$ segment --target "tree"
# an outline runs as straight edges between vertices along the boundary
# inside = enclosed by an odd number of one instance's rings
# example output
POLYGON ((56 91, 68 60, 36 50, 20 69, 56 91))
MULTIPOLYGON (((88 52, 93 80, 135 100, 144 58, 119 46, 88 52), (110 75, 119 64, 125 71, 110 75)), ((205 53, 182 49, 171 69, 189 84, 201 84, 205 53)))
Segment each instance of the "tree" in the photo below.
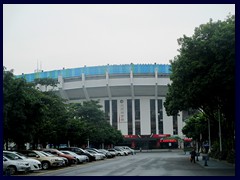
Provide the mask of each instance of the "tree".
POLYGON ((27 83, 24 78, 16 78, 13 74, 13 70, 9 71, 8 72, 4 66, 3 71, 3 83, 4 105, 3 114, 4 112, 4 141, 7 145, 8 142, 15 142, 19 149, 25 148, 24 144, 28 142, 32 144, 32 148, 36 149, 38 144, 42 144, 44 148, 49 143, 57 146, 62 143, 70 142, 75 145, 81 145, 86 144, 88 137, 94 146, 98 146, 102 143, 116 143, 121 140, 122 136, 120 132, 111 127, 105 120, 104 112, 101 109, 101 107, 97 101, 87 101, 82 103, 66 104, 64 100, 51 91, 42 92, 34 87, 39 84, 47 86, 49 85, 54 87, 57 83, 51 79, 36 80, 34 83, 27 83))
MULTIPOLYGON (((82 132, 77 136, 85 137, 83 138, 85 139, 81 138, 82 142, 79 141, 79 143, 85 144, 86 140, 89 139, 92 145, 96 147, 99 147, 102 143, 107 144, 115 144, 120 141, 122 140, 122 136, 121 132, 113 128, 105 119, 104 113, 101 109, 101 105, 99 105, 98 101, 94 101, 93 100, 89 101, 84 101, 83 103, 79 103, 69 104, 68 110, 71 115, 69 117, 73 118, 75 123, 80 123, 80 122, 84 124, 84 128, 79 128, 78 132, 82 132)), ((77 129, 74 130, 77 131, 77 129)))
POLYGON ((234 136, 234 126, 235 104, 234 102, 235 98, 235 16, 228 16, 226 20, 214 22, 210 19, 209 23, 203 24, 196 28, 192 37, 183 36, 183 38, 178 39, 178 42, 181 47, 179 50, 180 54, 171 61, 172 73, 170 77, 172 83, 169 88, 164 105, 168 115, 175 115, 180 111, 189 109, 190 108, 199 110, 205 113, 206 116, 213 121, 218 121, 216 114, 220 112, 222 121, 224 120, 226 124, 224 132, 226 136, 233 140, 234 136))
POLYGON ((34 80, 34 84, 36 85, 41 84, 39 85, 45 86, 45 90, 47 91, 47 86, 56 87, 58 83, 58 80, 57 79, 47 78, 37 78, 35 79, 34 80))
POLYGON ((204 113, 197 113, 185 120, 186 124, 183 128, 182 130, 183 134, 184 134, 188 137, 192 138, 197 144, 198 142, 198 151, 199 151, 203 144, 203 142, 208 141, 208 120, 204 113))
MULTIPOLYGON (((40 103, 39 98, 41 93, 33 88, 31 84, 28 84, 23 78, 16 79, 13 74, 13 71, 7 71, 5 67, 3 70, 3 85, 4 107, 4 142, 12 141, 16 143, 20 147, 24 147, 24 143, 27 142, 32 141, 33 137, 35 133, 36 126, 40 120, 43 113, 41 109, 44 105, 40 103)), ((8 149, 8 144, 7 147, 8 149)))
POLYGON ((12 70, 8 72, 4 66, 3 71, 3 86, 4 108, 3 107, 4 115, 4 142, 8 148, 8 142, 15 142, 20 149, 25 148, 24 144, 28 142, 32 143, 34 149, 36 145, 40 143, 47 144, 45 143, 50 142, 58 144, 64 139, 66 130, 67 116, 67 111, 65 103, 63 99, 56 95, 52 92, 42 92, 36 89, 34 83, 27 83, 24 78, 15 78, 12 70))

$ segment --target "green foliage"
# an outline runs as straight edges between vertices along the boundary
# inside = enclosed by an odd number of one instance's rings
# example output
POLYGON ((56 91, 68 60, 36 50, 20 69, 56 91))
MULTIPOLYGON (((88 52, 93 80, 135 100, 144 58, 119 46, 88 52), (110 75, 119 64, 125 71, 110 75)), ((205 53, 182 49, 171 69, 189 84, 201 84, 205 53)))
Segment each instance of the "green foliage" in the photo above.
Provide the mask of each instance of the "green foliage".
POLYGON ((186 124, 183 128, 182 130, 183 134, 184 134, 188 137, 193 138, 193 140, 198 140, 196 141, 200 142, 200 133, 202 137, 202 139, 201 141, 206 141, 208 137, 206 136, 208 135, 207 124, 208 123, 207 120, 206 115, 205 117, 203 113, 199 113, 192 116, 186 120, 186 124))
POLYGON ((13 141, 13 140, 21 146, 27 141, 31 141, 35 132, 34 126, 38 123, 39 119, 42 115, 41 109, 42 105, 39 101, 38 97, 39 97, 40 93, 32 88, 24 79, 15 79, 12 72, 4 70, 3 88, 4 104, 4 135, 8 140, 13 141), (31 111, 27 110, 31 108, 31 111))
MULTIPOLYGON (((170 77, 172 82, 169 86, 169 88, 164 105, 168 115, 175 115, 180 111, 191 109, 195 109, 203 111, 206 116, 211 120, 211 127, 216 127, 218 124, 219 118, 217 114, 220 112, 221 124, 225 124, 222 128, 224 136, 234 137, 235 103, 235 16, 228 16, 226 20, 214 22, 211 19, 208 23, 203 24, 196 28, 192 37, 182 36, 184 37, 177 39, 180 46, 179 52, 180 54, 174 58, 171 62, 172 73, 170 77)), ((211 137, 216 137, 218 128, 214 128, 211 132, 211 137)), ((183 130, 190 132, 189 128, 188 130, 183 130)))
POLYGON ((56 87, 58 83, 58 80, 57 79, 47 78, 38 78, 34 79, 34 84, 36 85, 41 84, 39 85, 49 86, 56 87))
POLYGON ((80 125, 78 129, 77 126, 72 124, 71 120, 69 123, 70 126, 75 126, 74 132, 75 131, 81 134, 79 134, 74 137, 79 139, 77 143, 77 141, 73 141, 74 143, 79 145, 86 144, 86 141, 88 138, 92 146, 99 147, 102 143, 107 144, 115 144, 123 139, 121 132, 113 128, 110 124, 106 122, 104 114, 104 112, 100 109, 101 107, 98 102, 99 101, 95 101, 91 100, 93 101, 85 101, 82 103, 77 103, 69 104, 68 109, 70 114, 69 117, 74 118, 74 123, 78 123, 80 122, 84 124, 84 128, 83 129, 80 125))
POLYGON ((235 53, 235 17, 231 16, 225 21, 212 22, 211 19, 209 23, 201 25, 195 29, 195 34, 191 37, 184 36, 184 37, 177 40, 181 48, 179 49, 180 55, 176 56, 172 62, 171 60, 172 72, 171 77, 172 83, 169 87, 169 91, 166 98, 166 102, 164 104, 168 115, 175 115, 178 111, 186 110, 190 108, 195 109, 203 109, 207 108, 213 111, 218 109, 219 105, 222 109, 222 112, 232 120, 234 118, 229 114, 234 114, 234 101, 235 53), (227 103, 229 107, 225 107, 227 103), (228 113, 225 109, 229 110, 228 113))
POLYGON ((235 154, 235 150, 229 150, 226 158, 227 162, 234 164, 235 164, 235 158, 236 158, 235 154))
POLYGON ((98 103, 98 101, 94 101, 93 100, 89 101, 85 101, 81 104, 77 104, 76 106, 78 107, 75 112, 76 112, 76 116, 77 116, 82 119, 88 120, 90 122, 94 123, 98 123, 104 120, 104 112, 100 109, 101 107, 98 103))
POLYGON ((46 92, 42 93, 41 101, 44 105, 43 109, 44 113, 44 117, 42 117, 40 126, 37 129, 37 133, 38 135, 36 140, 41 140, 39 141, 43 143, 47 142, 51 142, 57 144, 66 139, 65 139, 67 119, 67 113, 66 104, 65 104, 63 99, 60 98, 52 92, 46 92))
POLYGON ((220 145, 219 140, 215 140, 213 143, 211 151, 210 156, 216 159, 223 160, 227 160, 227 162, 231 163, 235 163, 235 146, 234 148, 231 144, 232 138, 231 140, 228 136, 227 138, 224 138, 222 144, 222 152, 220 152, 220 145))
POLYGON ((41 92, 35 88, 35 85, 39 84, 47 86, 53 86, 57 83, 51 79, 35 80, 35 83, 27 83, 25 79, 15 78, 12 71, 7 71, 5 67, 3 69, 3 76, 4 114, 4 142, 15 142, 18 146, 18 148, 24 148, 24 143, 29 142, 36 148, 36 145, 40 143, 44 146, 49 143, 57 145, 70 141, 72 144, 80 146, 87 143, 88 138, 93 146, 99 146, 101 143, 114 144, 122 140, 122 136, 121 132, 111 127, 111 125, 104 120, 104 113, 101 109, 101 107, 97 101, 87 101, 82 103, 66 104, 64 100, 51 91, 41 92))

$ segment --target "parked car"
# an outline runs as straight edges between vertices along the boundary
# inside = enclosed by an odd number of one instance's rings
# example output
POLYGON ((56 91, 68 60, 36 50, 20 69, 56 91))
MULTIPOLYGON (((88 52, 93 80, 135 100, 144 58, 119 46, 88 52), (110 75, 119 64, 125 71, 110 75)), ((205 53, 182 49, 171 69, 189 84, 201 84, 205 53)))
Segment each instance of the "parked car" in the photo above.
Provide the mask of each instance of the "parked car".
POLYGON ((104 149, 98 149, 98 151, 104 153, 104 155, 108 158, 112 158, 116 156, 116 154, 114 153, 112 153, 104 149))
POLYGON ((118 147, 114 147, 115 150, 116 148, 116 150, 124 152, 124 154, 126 157, 129 153, 130 155, 130 152, 126 150, 122 149, 124 148, 118 147))
POLYGON ((117 155, 117 153, 114 149, 114 151, 109 151, 109 148, 108 150, 104 149, 102 149, 108 152, 114 157, 118 156, 117 155))
POLYGON ((68 154, 73 156, 77 159, 77 163, 79 164, 82 163, 90 161, 89 160, 89 158, 85 155, 79 155, 71 151, 66 151, 62 150, 61 152, 65 153, 63 154, 68 154))
POLYGON ((117 156, 124 156, 124 152, 119 150, 113 149, 108 149, 108 151, 113 152, 115 152, 117 156))
POLYGON ((3 151, 3 155, 8 158, 12 158, 16 160, 23 160, 29 162, 30 166, 30 171, 37 171, 41 169, 42 169, 41 164, 42 163, 38 160, 32 158, 28 158, 28 157, 18 152, 7 151, 3 151))
POLYGON ((114 146, 117 147, 123 148, 123 149, 128 151, 130 155, 131 154, 133 155, 136 154, 134 150, 134 149, 131 148, 127 146, 114 146))
POLYGON ((36 159, 40 161, 42 165, 42 169, 47 170, 45 169, 49 169, 51 167, 58 167, 63 165, 64 164, 64 160, 60 158, 56 157, 53 157, 47 156, 43 154, 39 151, 35 150, 24 150, 20 151, 17 151, 27 156, 28 157, 30 157, 36 159))
POLYGON ((89 162, 94 161, 96 160, 94 155, 93 155, 86 151, 81 148, 75 147, 66 147, 62 148, 59 148, 59 150, 66 150, 74 152, 77 154, 81 155, 85 155, 88 156, 89 160, 89 162))
POLYGON ((60 151, 56 149, 43 149, 42 151, 50 153, 57 156, 67 158, 68 160, 68 165, 75 164, 77 163, 77 161, 75 157, 71 155, 65 154, 60 151))
POLYGON ((106 157, 104 154, 96 152, 96 151, 89 149, 87 149, 85 150, 94 155, 96 160, 104 160, 106 157))
POLYGON ((104 159, 108 157, 105 155, 107 153, 103 152, 102 152, 95 148, 87 148, 84 150, 91 150, 96 152, 96 153, 104 155, 103 157, 104 159))
POLYGON ((17 173, 18 172, 26 172, 30 171, 30 163, 27 161, 19 159, 16 159, 10 156, 9 157, 9 158, 5 156, 3 156, 3 173, 10 175, 13 175, 17 173))
POLYGON ((57 157, 64 160, 64 164, 63 162, 62 166, 67 166, 68 164, 68 159, 63 157, 59 157, 47 152, 41 151, 40 152, 47 156, 53 157, 57 157))

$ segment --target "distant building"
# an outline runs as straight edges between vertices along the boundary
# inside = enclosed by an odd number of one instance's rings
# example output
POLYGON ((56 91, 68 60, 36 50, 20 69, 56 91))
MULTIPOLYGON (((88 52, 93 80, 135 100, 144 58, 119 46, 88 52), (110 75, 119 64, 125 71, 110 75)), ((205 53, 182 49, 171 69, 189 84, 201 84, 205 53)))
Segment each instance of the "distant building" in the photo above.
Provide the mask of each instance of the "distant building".
MULTIPOLYGON (((121 130, 122 134, 126 136, 130 135, 149 136, 155 134, 166 134, 183 136, 182 131, 184 124, 182 112, 175 116, 167 116, 165 109, 163 105, 168 88, 167 85, 171 83, 169 78, 171 71, 171 65, 153 64, 127 64, 125 65, 112 65, 75 68, 50 71, 33 73, 19 76, 20 77, 24 76, 28 81, 32 81, 36 78, 51 78, 58 79, 59 84, 53 90, 60 96, 70 102, 80 102, 88 100, 98 100, 102 106, 107 121, 116 129, 121 130)), ((39 86, 38 88, 43 91, 51 89, 54 87, 43 87, 39 86)))

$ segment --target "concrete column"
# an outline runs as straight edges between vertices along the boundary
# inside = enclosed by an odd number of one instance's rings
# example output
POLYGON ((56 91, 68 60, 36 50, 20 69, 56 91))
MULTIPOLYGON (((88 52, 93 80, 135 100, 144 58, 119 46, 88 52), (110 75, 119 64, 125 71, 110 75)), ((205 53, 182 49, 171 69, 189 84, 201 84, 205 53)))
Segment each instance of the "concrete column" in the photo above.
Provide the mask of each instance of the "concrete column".
POLYGON ((156 130, 156 134, 159 134, 159 130, 158 117, 158 71, 156 67, 155 70, 155 109, 156 117, 155 115, 156 130))
POLYGON ((82 86, 85 97, 88 102, 90 100, 87 90, 85 86, 85 76, 83 72, 82 74, 82 78, 83 86, 82 86))
POLYGON ((109 105, 110 109, 109 107, 110 119, 110 124, 112 127, 112 99, 109 99, 109 105))
POLYGON ((133 135, 136 135, 135 126, 135 101, 136 100, 132 99, 132 123, 133 135))
POLYGON ((155 118, 156 126, 156 134, 159 134, 158 119, 158 99, 155 98, 155 110, 156 114, 155 118))

